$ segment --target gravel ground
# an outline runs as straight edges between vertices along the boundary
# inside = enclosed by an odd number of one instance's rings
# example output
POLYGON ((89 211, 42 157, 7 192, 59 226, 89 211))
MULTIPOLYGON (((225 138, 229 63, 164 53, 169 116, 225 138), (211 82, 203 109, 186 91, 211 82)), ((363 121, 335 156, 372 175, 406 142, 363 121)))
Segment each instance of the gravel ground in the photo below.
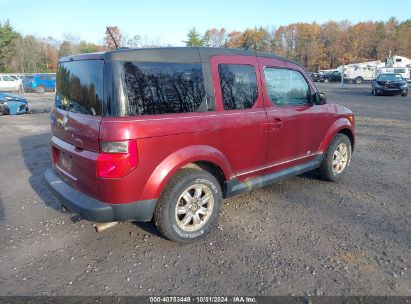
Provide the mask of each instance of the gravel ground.
POLYGON ((206 238, 194 244, 181 245, 162 239, 151 223, 122 223, 100 234, 95 233, 92 224, 72 214, 62 212, 56 199, 47 191, 42 172, 49 167, 49 112, 52 102, 52 94, 27 96, 34 114, 12 117, 0 117, 0 291, 0 295, 245 295, 411 295, 411 210, 410 206, 411 188, 411 97, 372 97, 369 86, 348 85, 344 90, 336 84, 318 85, 327 95, 329 102, 335 101, 348 106, 356 113, 357 141, 350 170, 339 184, 320 181, 315 173, 307 174, 240 196, 226 200, 218 227, 206 238))

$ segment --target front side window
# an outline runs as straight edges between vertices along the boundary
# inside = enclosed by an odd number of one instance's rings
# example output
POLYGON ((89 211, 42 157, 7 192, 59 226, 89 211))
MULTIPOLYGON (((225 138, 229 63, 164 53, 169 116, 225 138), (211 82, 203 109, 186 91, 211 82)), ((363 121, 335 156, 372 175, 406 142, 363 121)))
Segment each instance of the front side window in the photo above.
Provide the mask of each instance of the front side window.
POLYGON ((11 77, 7 75, 4 75, 3 77, 4 81, 13 81, 15 80, 11 77))
POLYGON ((208 111, 207 100, 206 100, 202 68, 201 64, 183 63, 132 62, 122 62, 123 83, 128 101, 127 115, 132 116, 195 112, 203 112, 208 111))
POLYGON ((264 71, 267 93, 272 103, 276 105, 288 105, 292 106, 308 104, 310 101, 310 92, 309 87, 305 79, 300 72, 292 70, 276 68, 265 68, 264 71))
POLYGON ((103 85, 103 72, 104 62, 101 60, 86 60, 82 61, 78 61, 64 62, 59 65, 57 76, 57 83, 55 103, 55 107, 61 109, 72 112, 90 115, 102 115, 103 85))
POLYGON ((223 106, 225 110, 232 110, 252 108, 257 99, 258 93, 256 75, 254 66, 250 65, 224 64, 220 64, 218 67, 219 72, 223 106))

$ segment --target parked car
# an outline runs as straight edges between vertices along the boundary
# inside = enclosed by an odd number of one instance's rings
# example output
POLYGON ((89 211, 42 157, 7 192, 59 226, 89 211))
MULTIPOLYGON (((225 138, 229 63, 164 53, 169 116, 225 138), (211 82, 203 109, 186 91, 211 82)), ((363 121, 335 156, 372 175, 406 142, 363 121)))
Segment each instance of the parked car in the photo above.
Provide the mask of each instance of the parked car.
POLYGON ((35 75, 25 76, 23 79, 23 87, 26 92, 35 92, 39 94, 44 94, 42 93, 53 91, 55 90, 56 82, 56 76, 53 74, 33 74, 35 75))
POLYGON ((91 221, 100 223, 122 221, 154 221, 161 233, 170 240, 184 242, 196 240, 207 234, 217 223, 223 199, 274 183, 287 177, 318 169, 322 178, 331 181, 340 181, 349 166, 354 145, 354 115, 348 108, 335 104, 326 104, 325 95, 318 90, 303 67, 293 61, 270 54, 240 50, 209 48, 160 48, 154 49, 117 50, 103 53, 77 55, 60 59, 57 75, 57 88, 54 107, 51 116, 51 150, 52 168, 46 171, 45 176, 48 186, 66 208, 91 221))
POLYGON ((411 69, 405 68, 407 67, 402 68, 398 67, 392 68, 394 67, 384 67, 386 68, 381 68, 381 69, 377 71, 377 75, 382 74, 398 74, 406 81, 411 81, 411 69))
POLYGON ((0 116, 5 115, 14 115, 28 113, 29 109, 27 100, 23 97, 18 95, 7 93, 1 93, 0 91, 0 116))
POLYGON ((309 74, 310 78, 315 82, 319 82, 321 78, 321 74, 320 73, 312 72, 310 73, 309 74))
POLYGON ((387 73, 383 73, 378 75, 376 79, 373 80, 372 85, 372 94, 375 96, 382 94, 389 95, 397 95, 401 94, 401 96, 408 96, 408 86, 407 81, 399 74, 387 73))
POLYGON ((5 92, 19 91, 19 90, 21 83, 21 82, 16 80, 10 76, 8 75, 0 75, 0 91, 5 92))
POLYGON ((337 82, 341 81, 341 73, 337 71, 334 71, 330 72, 326 72, 321 75, 320 82, 328 83, 331 82, 337 82))

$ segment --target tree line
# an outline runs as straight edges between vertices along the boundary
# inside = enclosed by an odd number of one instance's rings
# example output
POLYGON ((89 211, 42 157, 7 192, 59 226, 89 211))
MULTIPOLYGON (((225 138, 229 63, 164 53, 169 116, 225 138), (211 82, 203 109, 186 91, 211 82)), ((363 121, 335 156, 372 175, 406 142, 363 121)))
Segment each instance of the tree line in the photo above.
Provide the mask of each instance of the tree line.
POLYGON ((208 30, 202 35, 193 28, 189 31, 185 45, 192 46, 226 47, 274 53, 297 61, 312 71, 335 68, 339 65, 367 61, 384 60, 391 53, 411 58, 411 19, 401 22, 394 18, 390 18, 387 22, 378 22, 370 21, 353 24, 347 21, 331 21, 324 23, 295 23, 275 28, 249 28, 243 31, 235 31, 229 32, 224 28, 219 29, 213 28, 208 30))
MULTIPOLYGON (((313 71, 332 68, 345 64, 373 60, 383 60, 391 53, 411 58, 411 19, 401 22, 393 17, 386 21, 374 21, 360 22, 353 24, 347 21, 329 21, 321 24, 317 23, 295 23, 275 28, 266 28, 260 27, 248 28, 243 31, 228 31, 224 28, 212 28, 201 34, 193 27, 188 33, 185 42, 186 46, 226 47, 267 52, 294 59, 313 71)), ((38 37, 31 35, 24 35, 16 31, 8 21, 0 22, 0 72, 18 72, 22 73, 37 72, 56 72, 58 58, 78 53, 85 53, 116 49, 111 37, 107 29, 104 35, 104 43, 96 44, 80 40, 75 35, 67 35, 60 41, 52 37, 38 37)), ((123 46, 137 48, 146 47, 165 46, 161 43, 138 35, 122 35, 118 26, 110 26, 109 28, 114 38, 123 46)))
MULTIPOLYGON (((30 73, 45 72, 55 72, 57 69, 57 63, 59 58, 75 54, 96 52, 116 49, 113 41, 107 29, 104 35, 104 41, 101 45, 80 40, 74 35, 70 34, 66 34, 61 42, 53 37, 37 37, 33 35, 24 35, 18 32, 14 29, 9 21, 0 22, 0 72, 30 73)), ((122 35, 118 26, 108 26, 114 38, 122 46, 136 48, 160 46, 160 43, 138 35, 122 35)))

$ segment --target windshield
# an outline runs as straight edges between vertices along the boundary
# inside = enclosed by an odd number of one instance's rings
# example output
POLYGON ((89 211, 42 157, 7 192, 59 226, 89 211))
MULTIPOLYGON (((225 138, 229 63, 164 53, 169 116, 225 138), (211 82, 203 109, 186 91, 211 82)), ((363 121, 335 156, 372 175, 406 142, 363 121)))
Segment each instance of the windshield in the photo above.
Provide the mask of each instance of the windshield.
POLYGON ((58 68, 57 77, 56 90, 55 107, 64 110, 89 115, 94 115, 102 116, 103 82, 103 71, 104 61, 100 60, 85 60, 83 61, 73 61, 61 63, 58 68))
POLYGON ((403 80, 402 76, 398 74, 381 74, 378 79, 380 81, 399 81, 403 80))

